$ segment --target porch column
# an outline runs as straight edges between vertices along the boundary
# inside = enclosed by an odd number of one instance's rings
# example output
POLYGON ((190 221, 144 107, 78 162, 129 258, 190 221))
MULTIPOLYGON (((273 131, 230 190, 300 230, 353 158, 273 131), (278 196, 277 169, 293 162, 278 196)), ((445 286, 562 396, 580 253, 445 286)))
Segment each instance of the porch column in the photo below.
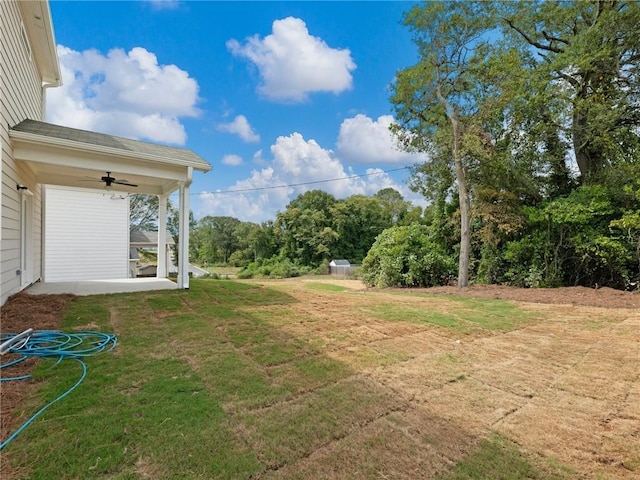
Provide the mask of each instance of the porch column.
POLYGON ((162 194, 157 196, 159 200, 158 221, 158 230, 157 263, 157 271, 156 278, 167 278, 167 205, 168 195, 162 194))
POLYGON ((192 178, 193 167, 188 167, 187 182, 181 183, 179 188, 180 196, 179 241, 178 250, 178 288, 189 289, 189 261, 188 257, 189 249, 189 188, 192 178))

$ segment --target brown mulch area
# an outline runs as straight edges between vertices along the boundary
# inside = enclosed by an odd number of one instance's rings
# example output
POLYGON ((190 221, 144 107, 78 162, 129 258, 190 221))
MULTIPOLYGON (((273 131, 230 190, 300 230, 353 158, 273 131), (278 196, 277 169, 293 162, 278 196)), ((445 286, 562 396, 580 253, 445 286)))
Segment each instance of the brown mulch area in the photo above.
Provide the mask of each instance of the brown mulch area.
MULTIPOLYGON (((32 295, 20 293, 10 297, 1 310, 0 317, 0 332, 5 333, 20 333, 30 328, 37 330, 55 330, 59 329, 62 312, 74 295, 32 295)), ((35 381, 31 380, 3 382, 0 391, 0 438, 3 442, 19 425, 12 421, 12 415, 22 399, 27 394, 35 387, 35 381)), ((0 371, 2 377, 15 377, 29 374, 38 360, 31 358, 16 365, 0 371)), ((17 355, 10 353, 2 356, 1 363, 6 364, 16 359, 17 355)), ((2 468, 4 472, 6 466, 3 461, 2 468)))
POLYGON ((631 309, 640 307, 640 291, 633 292, 617 290, 606 287, 596 289, 584 287, 538 288, 521 288, 497 285, 475 285, 466 288, 448 287, 434 287, 425 289, 413 290, 433 294, 440 294, 459 295, 480 298, 491 298, 533 303, 552 304, 564 304, 608 308, 627 308, 631 309))

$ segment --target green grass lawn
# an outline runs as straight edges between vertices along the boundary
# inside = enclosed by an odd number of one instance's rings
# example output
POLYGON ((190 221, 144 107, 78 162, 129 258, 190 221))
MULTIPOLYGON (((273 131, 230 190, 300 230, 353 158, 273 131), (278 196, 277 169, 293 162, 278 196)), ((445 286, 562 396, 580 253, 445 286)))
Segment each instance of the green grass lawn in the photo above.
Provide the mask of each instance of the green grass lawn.
POLYGON ((462 334, 472 334, 483 330, 487 331, 508 331, 523 325, 535 318, 532 314, 524 312, 512 303, 504 300, 492 300, 468 298, 456 296, 449 296, 446 309, 440 310, 426 310, 422 308, 399 304, 401 301, 377 304, 371 308, 371 313, 374 317, 391 320, 391 319, 420 324, 430 324, 442 326, 462 334))
MULTIPOLYGON (((37 420, 3 451, 16 471, 26 472, 24 479, 150 479, 365 478, 413 478, 411 463, 428 465, 427 455, 457 436, 462 437, 458 465, 453 468, 448 457, 434 478, 557 478, 536 467, 511 444, 501 437, 477 438, 446 425, 438 427, 449 433, 438 438, 435 432, 405 435, 413 427, 400 417, 409 407, 395 392, 321 350, 317 338, 298 335, 278 326, 305 321, 290 308, 298 301, 285 290, 248 282, 193 279, 191 290, 77 297, 65 313, 63 331, 94 323, 101 331, 115 332, 120 340, 115 351, 87 359, 88 375, 80 387, 37 420), (312 460, 337 444, 342 454, 328 457, 324 464, 312 460), (401 443, 388 444, 395 434, 401 443)), ((372 308, 372 318, 444 329, 484 328, 502 330, 514 327, 515 306, 503 302, 452 299, 450 317, 438 312, 426 317, 413 309, 395 308, 383 305, 372 308), (464 322, 457 311, 462 307, 467 313, 464 322)), ((41 362, 37 372, 41 384, 36 393, 25 399, 19 413, 25 418, 75 382, 80 372, 77 363, 65 363, 52 368, 49 362, 41 362)), ((349 294, 343 288, 312 284, 307 287, 325 298, 349 294)))

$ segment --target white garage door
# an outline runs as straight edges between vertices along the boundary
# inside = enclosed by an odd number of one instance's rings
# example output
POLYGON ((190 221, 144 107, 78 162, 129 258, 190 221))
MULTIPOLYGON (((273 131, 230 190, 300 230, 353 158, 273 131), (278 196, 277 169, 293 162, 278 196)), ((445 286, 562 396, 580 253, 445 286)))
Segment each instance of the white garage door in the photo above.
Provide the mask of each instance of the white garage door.
POLYGON ((44 282, 53 282, 110 279, 122 279, 128 277, 129 231, 129 199, 101 191, 52 186, 45 186, 44 263, 44 282))

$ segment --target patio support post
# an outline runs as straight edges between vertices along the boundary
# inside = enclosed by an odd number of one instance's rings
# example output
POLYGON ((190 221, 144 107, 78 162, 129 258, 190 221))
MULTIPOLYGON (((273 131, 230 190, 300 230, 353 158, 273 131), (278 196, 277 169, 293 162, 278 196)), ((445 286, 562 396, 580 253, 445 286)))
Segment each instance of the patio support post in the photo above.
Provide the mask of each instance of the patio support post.
POLYGON ((188 167, 187 182, 181 183, 179 188, 180 196, 179 240, 178 251, 179 260, 178 263, 178 288, 189 289, 189 262, 188 258, 189 246, 189 188, 192 178, 192 167, 188 167))
POLYGON ((167 205, 168 195, 162 194, 158 196, 159 200, 158 221, 158 237, 157 260, 157 271, 156 278, 167 278, 167 205))

